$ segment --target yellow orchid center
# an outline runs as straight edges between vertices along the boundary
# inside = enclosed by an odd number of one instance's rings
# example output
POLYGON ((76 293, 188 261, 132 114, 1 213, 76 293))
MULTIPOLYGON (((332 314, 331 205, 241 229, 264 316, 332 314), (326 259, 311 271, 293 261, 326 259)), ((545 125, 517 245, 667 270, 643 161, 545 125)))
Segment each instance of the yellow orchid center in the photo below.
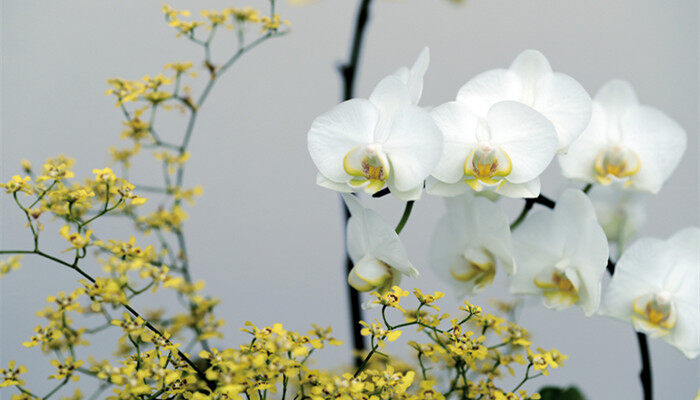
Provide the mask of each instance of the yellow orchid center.
POLYGON ((533 279, 535 286, 541 289, 547 305, 556 309, 561 309, 569 307, 574 304, 579 300, 579 279, 577 273, 568 267, 568 260, 563 260, 555 265, 554 269, 549 269, 538 275, 533 279))
POLYGON ((353 177, 349 182, 352 186, 359 187, 363 187, 367 193, 374 193, 383 188, 388 180, 389 172, 388 160, 382 151, 380 145, 371 144, 366 146, 358 146, 349 151, 343 159, 343 166, 345 171, 353 177))
POLYGON ((603 150, 596 156, 594 164, 595 176, 596 180, 603 185, 609 185, 612 181, 612 177, 620 179, 627 179, 625 186, 629 186, 632 182, 630 178, 638 172, 641 166, 641 161, 639 157, 634 151, 618 146, 613 147, 603 150))
POLYGON ((462 282, 473 282, 475 290, 479 290, 490 284, 493 280, 495 275, 495 258, 488 250, 481 248, 468 248, 461 256, 462 262, 450 268, 450 274, 456 280, 462 282))
POLYGON ((672 303, 670 293, 664 291, 660 293, 640 296, 635 299, 632 306, 633 310, 632 320, 637 329, 647 332, 653 337, 659 337, 668 334, 671 329, 675 326, 676 320, 676 313, 672 303))
POLYGON ((465 182, 476 190, 481 190, 482 183, 488 186, 500 185, 504 182, 503 178, 509 175, 512 169, 512 163, 510 158, 506 152, 499 147, 495 147, 487 143, 480 143, 469 155, 465 161, 464 170, 466 177, 465 182))

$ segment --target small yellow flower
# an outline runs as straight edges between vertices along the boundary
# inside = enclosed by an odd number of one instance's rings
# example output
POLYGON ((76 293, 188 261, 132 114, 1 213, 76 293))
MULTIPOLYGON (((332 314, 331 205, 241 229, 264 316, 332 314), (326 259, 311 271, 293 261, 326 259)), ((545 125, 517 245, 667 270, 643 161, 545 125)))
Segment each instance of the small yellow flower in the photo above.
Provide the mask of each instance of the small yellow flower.
POLYGON ((110 153, 114 161, 123 164, 125 168, 131 168, 131 160, 140 150, 140 144, 136 143, 133 147, 120 150, 113 146, 109 148, 110 153))
POLYGON ((6 193, 10 193, 23 192, 27 194, 32 194, 32 189, 30 184, 31 178, 27 176, 23 178, 19 175, 14 175, 11 180, 6 183, 0 183, 0 186, 5 188, 6 193))
POLYGON ((13 270, 20 269, 21 265, 20 261, 22 256, 18 255, 7 258, 7 260, 0 261, 0 278, 13 270))
POLYGON ((63 291, 59 292, 58 296, 48 296, 46 299, 47 302, 56 304, 58 308, 59 313, 63 313, 69 311, 74 311, 81 312, 82 309, 80 305, 76 300, 85 292, 83 288, 79 288, 67 295, 63 291))
POLYGON ((438 311, 440 311, 439 307, 431 304, 440 298, 444 297, 444 293, 440 292, 436 292, 432 295, 424 295, 420 289, 414 289, 414 294, 419 301, 422 305, 426 305, 433 308, 438 311))
POLYGON ((83 249, 90 244, 90 238, 92 234, 92 230, 87 231, 84 236, 76 232, 71 234, 69 225, 65 225, 59 231, 60 235, 70 242, 72 246, 63 251, 69 251, 73 249, 83 249))
POLYGON ((146 138, 150 135, 151 129, 150 123, 142 120, 141 120, 137 114, 135 117, 128 121, 123 123, 127 129, 121 132, 120 137, 125 138, 130 138, 135 141, 142 140, 146 138))
POLYGON ((279 29, 281 25, 290 25, 289 21, 285 20, 280 20, 280 16, 277 14, 273 14, 272 18, 263 16, 260 20, 262 24, 262 32, 270 31, 275 32, 279 29))
POLYGON ((420 399, 431 400, 444 400, 445 398, 441 392, 432 388, 436 382, 431 380, 426 380, 421 382, 420 383, 420 389, 417 394, 420 399))
POLYGON ((548 367, 557 368, 558 364, 553 360, 551 353, 538 349, 539 353, 533 353, 531 350, 527 349, 528 359, 532 365, 535 371, 539 371, 545 376, 549 374, 548 367))
POLYGON ((377 322, 370 324, 360 320, 360 324, 364 327, 361 329, 361 333, 363 336, 367 336, 371 335, 376 340, 380 348, 385 346, 384 340, 392 342, 398 339, 401 335, 403 331, 397 330, 388 330, 383 327, 381 323, 377 322))
MULTIPOLYGON (((189 62, 175 62, 169 63, 164 66, 164 69, 170 69, 174 71, 177 75, 183 74, 190 70, 193 66, 193 62, 187 61, 189 62)), ((192 72, 189 74, 192 76, 196 76, 196 73, 192 72)))
POLYGON ((407 297, 409 293, 403 290, 397 286, 393 286, 391 290, 382 295, 381 293, 375 292, 369 293, 377 298, 373 303, 380 304, 389 307, 395 308, 405 313, 405 310, 400 306, 399 302, 402 297, 407 297))
POLYGON ((325 343, 335 346, 343 345, 342 341, 338 340, 331 336, 332 328, 328 327, 324 328, 313 323, 312 325, 314 329, 308 332, 309 336, 316 336, 316 338, 310 340, 310 344, 316 349, 323 348, 325 343))
POLYGON ((108 84, 110 84, 113 88, 106 91, 106 95, 110 95, 112 94, 116 96, 117 100, 116 106, 119 107, 128 102, 134 102, 138 100, 139 96, 143 94, 145 90, 145 85, 139 81, 127 80, 119 78, 107 79, 108 84))
POLYGON ((104 183, 109 185, 113 185, 116 180, 116 176, 110 168, 106 168, 102 169, 93 169, 92 173, 95 174, 95 181, 98 183, 104 183))
POLYGON ((75 381, 79 381, 79 375, 75 374, 74 373, 77 368, 81 366, 84 362, 80 360, 75 361, 73 357, 68 356, 63 363, 55 359, 50 362, 57 370, 56 374, 50 375, 48 379, 53 379, 62 380, 70 377, 71 380, 75 381))
POLYGON ((22 343, 22 345, 28 348, 36 346, 41 344, 42 348, 42 351, 46 351, 49 344, 56 339, 61 338, 61 332, 51 327, 43 327, 39 325, 35 329, 36 334, 30 338, 30 340, 22 343))
POLYGON ((242 22, 260 22, 260 12, 257 10, 250 7, 240 8, 236 8, 232 7, 226 9, 226 13, 227 12, 234 17, 237 21, 242 22))
POLYGON ((0 383, 0 388, 4 387, 20 385, 24 385, 24 380, 20 379, 20 375, 26 373, 27 369, 24 365, 16 366, 16 362, 14 360, 10 360, 8 364, 8 368, 4 369, 0 369, 0 374, 3 374, 3 379, 0 383))
POLYGON ((25 173, 30 174, 32 173, 32 165, 30 161, 26 159, 22 159, 20 163, 22 168, 25 173))

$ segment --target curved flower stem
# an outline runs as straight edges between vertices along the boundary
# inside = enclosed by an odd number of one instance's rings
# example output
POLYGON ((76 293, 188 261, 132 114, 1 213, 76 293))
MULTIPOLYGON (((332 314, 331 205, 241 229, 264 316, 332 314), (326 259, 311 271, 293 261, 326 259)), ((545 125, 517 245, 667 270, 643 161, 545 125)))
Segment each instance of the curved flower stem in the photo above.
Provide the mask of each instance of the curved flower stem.
POLYGON ((71 374, 67 376, 57 385, 47 394, 43 397, 42 396, 42 400, 46 400, 48 399, 64 386, 67 384, 71 377, 71 374))
POLYGON ((396 234, 400 234, 409 218, 415 201, 411 200, 407 202, 402 216, 400 221, 395 229, 396 234))
MULTIPOLYGON (((343 100, 348 100, 353 97, 355 89, 355 81, 357 73, 357 68, 359 60, 366 27, 369 16, 369 7, 372 0, 360 0, 360 5, 358 10, 354 28, 350 57, 347 63, 339 66, 339 70, 343 83, 343 100)), ((353 334, 354 358, 355 366, 359 368, 362 363, 361 355, 364 351, 366 347, 361 331, 361 327, 359 323, 362 317, 360 305, 359 294, 355 289, 348 285, 349 303, 351 318, 351 329, 353 334)), ((346 251, 346 273, 349 274, 353 267, 353 263, 346 251)), ((348 208, 343 201, 344 213, 344 225, 345 227, 350 216, 348 208)))
POLYGON ((380 198, 385 196, 389 194, 390 192, 389 188, 387 187, 386 187, 382 189, 373 194, 372 195, 373 198, 380 198))
POLYGON ((653 400, 652 379, 652 375, 650 357, 647 338, 646 334, 637 331, 636 335, 639 347, 642 364, 642 368, 639 375, 642 386, 644 400, 653 400))
POLYGON ((510 225, 510 229, 513 230, 523 222, 528 214, 532 208, 534 204, 540 204, 548 208, 553 209, 557 203, 545 196, 541 194, 535 198, 526 198, 524 206, 521 212, 514 222, 510 225))

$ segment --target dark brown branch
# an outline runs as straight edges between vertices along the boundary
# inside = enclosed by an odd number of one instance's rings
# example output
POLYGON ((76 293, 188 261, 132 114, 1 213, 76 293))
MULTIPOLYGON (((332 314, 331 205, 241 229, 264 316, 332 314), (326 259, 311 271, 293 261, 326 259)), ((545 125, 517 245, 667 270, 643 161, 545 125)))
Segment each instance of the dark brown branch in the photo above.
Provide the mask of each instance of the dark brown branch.
MULTIPOLYGON (((363 41, 367 23, 369 18, 369 7, 372 0, 361 0, 356 18, 351 48, 350 58, 347 63, 339 66, 339 70, 343 83, 343 91, 342 100, 349 100, 354 96, 357 71, 363 41)), ((362 354, 366 348, 363 336, 361 334, 361 326, 359 323, 362 317, 361 312, 359 294, 355 289, 348 285, 349 304, 351 317, 351 328, 353 336, 354 358, 355 365, 359 367, 362 362, 362 354)), ((346 250, 346 273, 349 274, 353 268, 353 264, 346 250)), ((350 215, 347 207, 343 202, 344 212, 344 226, 346 226, 350 215)))

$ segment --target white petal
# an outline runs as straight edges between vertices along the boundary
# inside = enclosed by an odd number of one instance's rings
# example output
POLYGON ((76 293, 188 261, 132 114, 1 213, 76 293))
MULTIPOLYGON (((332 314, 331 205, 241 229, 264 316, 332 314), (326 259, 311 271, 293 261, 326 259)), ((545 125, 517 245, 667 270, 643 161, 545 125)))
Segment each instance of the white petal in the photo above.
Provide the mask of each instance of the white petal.
POLYGON ((390 190, 391 194, 398 199, 402 201, 414 201, 419 200, 422 194, 423 185, 421 184, 410 190, 402 191, 397 189, 394 184, 393 177, 391 177, 387 185, 390 190))
POLYGON ((408 67, 404 66, 402 66, 393 73, 392 75, 396 77, 401 80, 404 84, 407 84, 410 76, 410 71, 408 67))
POLYGON ((623 254, 616 264, 615 272, 603 298, 600 313, 626 321, 631 321, 632 307, 634 299, 642 295, 661 292, 663 288, 662 284, 666 274, 662 266, 666 263, 667 248, 663 241, 650 238, 643 238, 633 243, 623 254))
POLYGON ((517 271, 511 278, 511 293, 538 294, 541 290, 534 285, 534 279, 543 269, 550 268, 561 259, 563 244, 561 238, 552 235, 552 226, 554 219, 553 213, 548 210, 538 210, 531 213, 518 228, 513 231, 513 244, 517 271))
POLYGON ((495 258, 504 264, 507 271, 511 273, 514 267, 512 253, 512 246, 507 219, 498 205, 485 198, 469 194, 462 196, 449 198, 445 200, 447 212, 439 221, 434 232, 430 249, 430 255, 431 265, 440 278, 454 286, 459 296, 474 293, 474 282, 464 282, 456 281, 452 275, 451 270, 459 271, 463 266, 465 261, 462 255, 470 248, 484 248, 493 254, 495 258))
POLYGON ((487 116, 488 124, 491 134, 491 141, 493 145, 498 146, 506 152, 512 161, 512 171, 506 178, 509 182, 520 183, 530 181, 539 176, 549 164, 554 156, 558 145, 558 140, 554 126, 541 114, 522 103, 507 101, 495 104, 489 111, 487 116))
POLYGON ((318 185, 326 188, 340 192, 347 193, 353 192, 353 188, 349 184, 336 182, 330 180, 324 176, 320 173, 321 172, 317 173, 316 182, 318 185))
POLYGON ((695 304, 700 292, 700 228, 694 227, 689 227, 678 232, 669 238, 666 242, 668 255, 670 253, 670 259, 665 263, 672 266, 664 282, 664 287, 669 291, 674 292, 674 297, 682 299, 687 302, 695 304))
POLYGON ((438 222, 433 234, 429 252, 430 264, 435 273, 444 281, 457 287, 459 287, 452 276, 450 270, 459 268, 463 264, 462 256, 465 246, 468 242, 461 220, 456 220, 453 214, 447 213, 438 222))
POLYGON ((538 82, 535 91, 535 99, 532 107, 540 112, 552 122, 556 129, 558 137, 558 151, 563 152, 567 150, 569 145, 584 131, 591 119, 592 102, 586 90, 575 80, 566 74, 554 73, 545 77, 538 82))
POLYGON ((380 285, 382 280, 386 278, 388 273, 386 267, 377 260, 370 257, 365 257, 356 264, 354 273, 362 280, 375 286, 380 285))
POLYGON ((404 247, 393 227, 383 220, 379 214, 373 210, 363 206, 355 196, 343 193, 343 198, 348 206, 352 216, 348 222, 347 233, 347 247, 352 259, 356 263, 365 256, 371 256, 386 263, 400 272, 409 276, 418 276, 418 271, 411 265, 404 247))
POLYGON ((513 183, 506 181, 499 185, 495 193, 512 198, 534 198, 539 196, 541 188, 540 178, 536 178, 532 180, 522 183, 513 183))
POLYGON ((403 191, 412 190, 421 185, 438 163, 442 150, 442 136, 439 130, 428 113, 417 106, 408 105, 401 108, 396 112, 389 136, 383 146, 391 165, 393 183, 398 190, 403 191))
POLYGON ((379 119, 378 109, 369 100, 352 99, 337 105, 327 112, 317 117, 313 122, 307 136, 309 154, 322 175, 335 182, 347 182, 350 177, 343 168, 343 159, 348 152, 357 146, 372 142, 375 128, 379 119))
POLYGON ((524 86, 531 86, 534 88, 539 80, 551 74, 552 73, 552 69, 549 63, 543 54, 536 50, 525 50, 518 55, 511 65, 509 69, 519 76, 524 86))
POLYGON ((674 259, 669 262, 675 267, 665 282, 665 287, 673 291, 673 301, 677 310, 678 318, 673 330, 666 340, 681 350, 689 358, 696 358, 700 353, 700 309, 698 305, 700 301, 700 228, 692 227, 679 231, 666 241, 667 246, 674 259))
POLYGON ((572 266, 578 272, 581 279, 580 298, 578 303, 588 316, 592 315, 598 307, 600 300, 602 278, 606 269, 609 252, 607 239, 603 230, 597 220, 593 206, 587 196, 581 191, 577 189, 568 189, 559 197, 554 211, 555 215, 554 226, 563 228, 563 235, 565 239, 564 248, 564 256, 569 258, 572 266))
POLYGON ((566 154, 559 155, 559 162, 563 175, 568 178, 589 182, 595 182, 594 169, 594 162, 597 155, 606 148, 608 141, 607 137, 608 123, 605 111, 600 104, 594 102, 593 105, 590 123, 581 135, 570 145, 566 154))
POLYGON ((629 241, 634 237, 639 229, 644 223, 646 219, 646 210, 645 206, 647 195, 640 192, 625 190, 614 185, 603 186, 599 185, 595 185, 589 192, 589 196, 596 212, 596 215, 608 238, 608 241, 616 243, 620 249, 624 248, 629 241))
POLYGON ((676 168, 686 148, 686 134, 682 127, 663 113, 655 108, 644 106, 639 106, 631 109, 625 114, 621 121, 622 140, 624 144, 635 151, 641 160, 641 168, 632 178, 634 188, 645 190, 656 193, 660 190, 664 182, 676 168))
POLYGON ((602 106, 611 119, 618 119, 622 117, 629 107, 633 107, 639 104, 637 97, 633 88, 629 82, 622 80, 611 80, 606 83, 599 89, 594 98, 594 101, 602 106))
POLYGON ((674 267, 664 286, 674 292, 673 301, 677 311, 677 321, 671 333, 665 339, 670 343, 678 348, 689 358, 696 358, 700 353, 700 310, 698 306, 700 302, 700 229, 696 227, 691 227, 679 231, 666 241, 669 252, 673 258, 670 262, 674 267))
POLYGON ((455 183, 447 183, 440 181, 435 178, 431 176, 427 178, 425 188, 427 193, 433 195, 449 197, 457 196, 462 194, 467 193, 472 190, 463 181, 459 181, 455 183))
POLYGON ((477 197, 470 201, 468 209, 469 213, 469 229, 476 234, 474 240, 479 243, 493 254, 496 258, 502 262, 509 274, 513 273, 515 268, 515 264, 512 253, 513 253, 511 235, 509 226, 509 222, 499 205, 483 197, 477 197))
POLYGON ((365 209, 355 195, 342 193, 342 197, 352 216, 348 221, 346 229, 346 245, 351 259, 356 263, 370 252, 369 239, 366 223, 365 209))
POLYGON ((405 83, 400 80, 397 76, 391 75, 381 80, 370 95, 369 99, 379 110, 379 122, 374 137, 374 141, 380 143, 384 142, 390 131, 396 111, 403 106, 411 103, 409 91, 405 83))
POLYGON ((678 314, 678 318, 672 331, 664 339, 682 351, 687 358, 692 359, 700 356, 700 312, 698 306, 699 299, 696 298, 694 303, 680 303, 676 304, 676 310, 678 314))
POLYGON ((422 94, 423 88, 423 77, 429 65, 430 56, 428 47, 424 47, 411 69, 410 74, 408 78, 407 85, 412 104, 418 104, 422 94))
POLYGON ((430 114, 443 135, 443 151, 439 162, 431 174, 442 182, 453 183, 458 182, 464 175, 464 162, 477 143, 476 134, 478 119, 466 106, 457 102, 448 102, 432 109, 430 114))
POLYGON ((457 97, 457 101, 468 106, 470 110, 481 118, 485 118, 491 106, 498 102, 507 100, 520 101, 522 90, 522 84, 520 79, 517 74, 511 71, 503 69, 496 69, 481 73, 473 78, 459 90, 457 97))

